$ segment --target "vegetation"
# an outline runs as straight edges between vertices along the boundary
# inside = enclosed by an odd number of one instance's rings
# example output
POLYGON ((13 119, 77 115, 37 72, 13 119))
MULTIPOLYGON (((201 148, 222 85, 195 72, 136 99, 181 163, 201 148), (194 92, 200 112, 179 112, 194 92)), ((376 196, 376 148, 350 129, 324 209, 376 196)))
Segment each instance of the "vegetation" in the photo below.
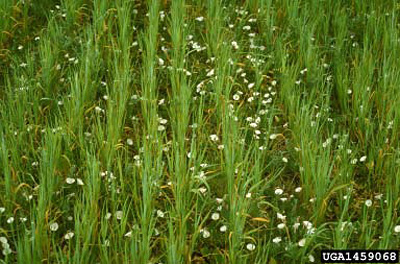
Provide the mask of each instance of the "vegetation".
POLYGON ((320 249, 400 249, 400 108, 400 5, 394 0, 377 1, 347 0, 253 0, 233 1, 211 0, 63 0, 59 1, 2 0, 0 6, 0 123, 0 263, 303 263, 318 262, 320 249))

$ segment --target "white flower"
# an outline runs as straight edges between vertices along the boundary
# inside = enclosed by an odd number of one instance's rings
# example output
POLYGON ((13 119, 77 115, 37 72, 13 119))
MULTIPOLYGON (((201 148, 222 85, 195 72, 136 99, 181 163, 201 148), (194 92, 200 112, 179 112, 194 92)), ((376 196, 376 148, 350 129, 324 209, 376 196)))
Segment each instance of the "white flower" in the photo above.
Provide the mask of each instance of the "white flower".
POLYGON ((248 85, 249 90, 250 89, 254 87, 255 83, 251 83, 249 84, 248 85))
POLYGON ((2 250, 2 254, 6 256, 7 255, 11 253, 12 252, 10 248, 5 248, 2 250))
POLYGON ((275 194, 278 195, 282 195, 283 194, 283 190, 279 188, 275 189, 275 194))
POLYGON ((372 200, 368 199, 365 201, 365 205, 368 207, 372 206, 372 200))
POLYGON ((203 187, 201 187, 198 189, 200 193, 205 194, 203 193, 207 192, 207 188, 203 187))
POLYGON ((213 141, 218 141, 219 139, 219 138, 216 134, 212 134, 211 136, 210 134, 210 139, 213 141))
POLYGON ((161 58, 158 59, 158 64, 161 66, 165 65, 164 64, 164 60, 161 58))
POLYGON ((281 229, 285 228, 285 224, 283 223, 279 223, 281 224, 278 224, 277 228, 280 229, 281 229))
POLYGON ((166 119, 160 118, 159 121, 160 124, 164 124, 163 125, 168 123, 168 120, 166 119))
POLYGON ((76 180, 73 178, 68 178, 70 177, 66 178, 66 182, 67 184, 71 184, 75 183, 76 180))
POLYGON ((236 94, 234 95, 233 96, 233 100, 238 101, 240 98, 241 97, 237 94, 236 94))
POLYGON ((161 125, 159 125, 157 129, 159 130, 157 131, 161 131, 160 132, 165 130, 165 126, 161 125))
POLYGON ((131 146, 133 145, 133 140, 130 138, 127 139, 127 144, 131 146))
POLYGON ((10 224, 14 222, 14 217, 10 217, 7 219, 7 223, 10 224))
POLYGON ((124 236, 127 237, 131 237, 132 235, 132 231, 127 232, 124 236))
POLYGON ((207 71, 207 75, 205 76, 210 77, 214 75, 214 69, 210 70, 208 73, 207 71))
POLYGON ((312 228, 312 223, 309 221, 303 221, 303 226, 306 227, 307 231, 308 230, 312 228))
POLYGON ((313 255, 309 255, 308 258, 310 262, 315 262, 315 259, 313 255))
POLYGON ((269 138, 272 140, 276 139, 277 137, 277 135, 275 134, 271 134, 269 138))
POLYGON ((293 224, 293 227, 294 231, 297 231, 298 227, 299 229, 300 223, 296 222, 298 223, 293 224))
POLYGON ((200 232, 202 234, 203 238, 209 238, 210 236, 210 232, 206 229, 201 229, 200 232))
POLYGON ((361 162, 365 162, 367 158, 367 156, 362 156, 359 161, 361 162))
POLYGON ((252 123, 250 123, 250 127, 255 128, 259 125, 258 124, 254 122, 252 123))
POLYGON ((221 226, 219 230, 221 231, 219 232, 223 232, 223 233, 227 231, 227 227, 228 226, 225 225, 221 226))
POLYGON ((1 213, 5 212, 5 208, 4 207, 0 207, 0 213, 1 213))
POLYGON ((8 242, 7 238, 2 236, 1 238, 0 236, 0 243, 5 244, 9 243, 8 242))
POLYGON ((283 157, 282 160, 284 163, 288 163, 288 159, 285 157, 283 157))
POLYGON ((299 193, 300 191, 301 193, 302 187, 297 187, 295 190, 295 192, 299 193))
POLYGON ((160 211, 162 210, 157 210, 157 215, 158 217, 163 218, 165 216, 164 212, 160 211))
POLYGON ((304 238, 302 239, 298 242, 298 244, 300 247, 304 247, 306 242, 306 239, 304 238))
POLYGON ((253 251, 254 250, 256 246, 254 244, 250 243, 249 242, 246 246, 246 247, 249 251, 253 251))
POLYGON ((223 200, 222 198, 216 198, 216 202, 220 204, 224 201, 223 200))
POLYGON ((231 43, 234 49, 238 49, 239 47, 237 42, 236 41, 232 41, 231 43))
POLYGON ((75 179, 77 180, 77 185, 83 186, 84 184, 83 180, 80 178, 75 179))
POLYGON ((277 214, 277 218, 283 221, 286 220, 286 216, 282 214, 278 213, 277 214))
POLYGON ((211 215, 211 219, 215 221, 219 219, 220 218, 220 214, 218 213, 214 213, 211 215))
POLYGON ((123 216, 123 212, 121 211, 116 211, 115 215, 118 220, 121 220, 123 216))
POLYGON ((204 20, 204 17, 200 16, 201 17, 198 17, 194 20, 201 22, 204 20))
POLYGON ((277 244, 281 242, 282 240, 282 238, 280 237, 276 237, 272 240, 273 242, 273 243, 277 244))
POLYGON ((246 198, 251 198, 252 194, 252 192, 251 194, 250 192, 246 194, 246 198))
POLYGON ((74 237, 74 233, 72 232, 67 232, 69 233, 65 234, 64 238, 67 240, 68 240, 74 237))
POLYGON ((399 233, 400 233, 400 225, 396 225, 394 228, 394 232, 399 233))
POLYGON ((50 230, 54 232, 58 230, 59 226, 58 223, 54 222, 55 223, 50 224, 49 229, 50 227, 50 230))

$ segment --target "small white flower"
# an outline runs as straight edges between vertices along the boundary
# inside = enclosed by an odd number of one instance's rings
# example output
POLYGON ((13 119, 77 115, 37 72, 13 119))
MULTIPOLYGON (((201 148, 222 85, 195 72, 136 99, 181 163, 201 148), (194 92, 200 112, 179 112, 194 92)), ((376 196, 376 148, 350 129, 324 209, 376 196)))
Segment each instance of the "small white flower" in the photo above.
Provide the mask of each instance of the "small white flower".
POLYGON ((7 255, 11 254, 12 252, 10 248, 5 248, 2 250, 2 254, 6 256, 7 255))
POLYGON ((165 213, 160 210, 157 210, 157 216, 161 218, 163 218, 165 215, 165 213))
POLYGON ((211 219, 215 221, 218 220, 219 220, 220 216, 220 214, 218 213, 214 213, 211 215, 211 219))
POLYGON ((288 163, 288 159, 285 157, 283 157, 282 160, 284 163, 288 163))
POLYGON ((66 178, 66 182, 67 184, 71 184, 75 183, 76 180, 73 178, 68 178, 70 177, 66 178))
POLYGON ((67 240, 72 239, 74 237, 74 233, 72 232, 67 232, 69 233, 65 234, 64 238, 67 240))
POLYGON ((221 198, 216 198, 216 202, 219 204, 221 204, 223 201, 223 199, 221 198))
POLYGON ((161 125, 159 125, 157 129, 159 130, 157 131, 161 131, 160 132, 165 130, 165 126, 161 125))
POLYGON ((1 238, 0 236, 0 243, 5 244, 9 243, 8 242, 7 238, 2 236, 1 238))
POLYGON ((7 219, 7 223, 10 224, 14 222, 14 217, 10 217, 7 219))
POLYGON ((105 219, 108 220, 111 218, 112 214, 109 212, 107 212, 105 216, 105 219))
POLYGON ((277 137, 277 135, 275 134, 271 134, 269 138, 272 140, 276 139, 277 137))
POLYGON ((238 94, 234 94, 233 96, 233 100, 237 101, 241 98, 240 97, 238 94))
POLYGON ((237 50, 239 47, 238 43, 236 41, 232 41, 231 43, 233 47, 233 48, 237 50))
POLYGON ((84 184, 83 180, 80 178, 75 179, 77 180, 77 185, 83 186, 84 184))
POLYGON ((299 229, 300 223, 296 222, 298 223, 293 224, 293 227, 294 231, 297 231, 298 227, 299 229))
POLYGON ((372 206, 372 200, 368 199, 365 201, 365 205, 368 207, 372 206))
POLYGON ((206 76, 209 77, 213 76, 214 74, 214 69, 213 69, 209 71, 208 71, 206 76))
POLYGON ((296 194, 297 193, 301 192, 302 188, 303 187, 297 187, 295 190, 296 194))
POLYGON ((195 20, 199 22, 202 22, 204 19, 204 17, 200 16, 201 17, 197 17, 195 20))
POLYGON ((365 162, 367 158, 367 156, 362 156, 359 161, 361 162, 365 162))
POLYGON ((164 60, 161 58, 158 59, 158 64, 161 66, 165 65, 164 64, 164 60))
POLYGON ((210 232, 206 229, 201 229, 200 232, 202 234, 203 238, 209 238, 210 236, 210 232))
POLYGON ((285 228, 285 224, 283 223, 281 223, 277 225, 278 230, 279 229, 281 229, 285 228))
POLYGON ((252 192, 251 194, 250 192, 246 194, 246 198, 251 198, 252 194, 252 192))
POLYGON ((259 125, 258 124, 254 122, 252 123, 250 123, 250 127, 255 128, 259 125))
POLYGON ((248 85, 249 90, 250 89, 254 87, 255 83, 251 83, 249 84, 248 85))
POLYGON ((315 263, 315 259, 313 255, 309 255, 308 257, 309 261, 313 263, 314 261, 315 263))
POLYGON ((123 212, 119 210, 120 211, 116 211, 115 215, 118 220, 121 220, 123 216, 123 212))
POLYGON ((254 244, 250 243, 249 242, 246 246, 247 250, 251 251, 255 250, 255 246, 256 247, 254 244))
POLYGON ((279 188, 275 189, 275 194, 278 195, 282 195, 283 194, 283 190, 279 188))
POLYGON ((394 228, 394 232, 399 233, 400 233, 400 225, 396 225, 394 228))
POLYGON ((306 242, 306 239, 304 238, 302 239, 298 242, 298 244, 300 247, 304 247, 306 242))
POLYGON ((228 226, 225 225, 221 226, 219 230, 221 230, 219 231, 223 233, 227 231, 227 227, 228 226))
POLYGON ((0 213, 1 213, 5 212, 5 208, 4 207, 0 207, 0 213))
POLYGON ((132 139, 130 138, 127 139, 127 144, 130 146, 132 146, 134 143, 132 139))
POLYGON ((53 222, 55 223, 50 224, 49 229, 50 227, 50 230, 54 232, 58 230, 59 226, 57 222, 53 222))
POLYGON ((276 237, 272 240, 273 242, 273 243, 277 244, 281 242, 282 240, 282 238, 280 237, 276 237))
POLYGON ((286 220, 286 216, 282 214, 278 213, 277 214, 277 218, 283 221, 286 220))
POLYGON ((207 188, 203 187, 201 187, 198 189, 201 194, 203 194, 207 192, 207 188))
POLYGON ((128 232, 123 236, 126 237, 132 237, 132 231, 130 231, 128 232))
POLYGON ((309 221, 303 221, 303 226, 306 227, 307 231, 308 230, 312 228, 312 223, 309 221))
POLYGON ((213 141, 218 141, 219 139, 219 138, 216 134, 212 134, 211 136, 210 134, 210 139, 213 141))

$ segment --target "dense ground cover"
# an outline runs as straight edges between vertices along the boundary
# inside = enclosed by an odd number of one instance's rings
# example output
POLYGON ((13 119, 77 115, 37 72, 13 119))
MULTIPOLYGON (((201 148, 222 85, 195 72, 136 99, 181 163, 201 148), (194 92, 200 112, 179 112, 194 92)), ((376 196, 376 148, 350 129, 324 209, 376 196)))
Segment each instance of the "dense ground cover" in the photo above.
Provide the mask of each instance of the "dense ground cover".
POLYGON ((0 133, 0 263, 302 263, 319 262, 319 249, 398 249, 400 245, 399 193, 400 189, 400 150, 399 145, 400 109, 400 18, 400 5, 395 1, 329 0, 256 0, 230 1, 210 0, 116 1, 100 0, 24 1, 2 0, 0 6, 0 133))

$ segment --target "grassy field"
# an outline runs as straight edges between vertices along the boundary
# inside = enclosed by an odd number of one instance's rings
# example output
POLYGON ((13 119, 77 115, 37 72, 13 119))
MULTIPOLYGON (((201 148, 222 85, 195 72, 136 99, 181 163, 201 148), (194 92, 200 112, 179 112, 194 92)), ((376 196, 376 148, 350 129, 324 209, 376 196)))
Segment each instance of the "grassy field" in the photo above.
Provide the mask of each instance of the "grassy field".
POLYGON ((400 243, 400 20, 400 5, 397 1, 329 0, 245 0, 237 1, 207 0, 60 0, 0 0, 0 183, 0 263, 269 263, 319 263, 321 249, 400 249, 400 243))

